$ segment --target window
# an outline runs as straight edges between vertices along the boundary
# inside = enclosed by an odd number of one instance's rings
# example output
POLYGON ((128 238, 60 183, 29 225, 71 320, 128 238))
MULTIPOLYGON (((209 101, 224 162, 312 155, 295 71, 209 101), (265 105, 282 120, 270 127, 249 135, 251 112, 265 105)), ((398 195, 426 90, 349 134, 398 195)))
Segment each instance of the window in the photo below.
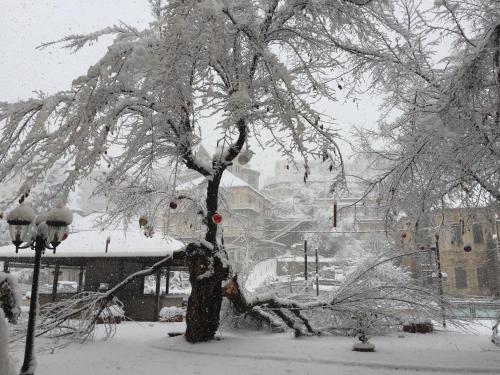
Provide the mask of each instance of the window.
POLYGON ((462 268, 455 268, 455 280, 456 288, 459 289, 463 289, 467 288, 467 277, 466 270, 462 268))
POLYGON ((489 274, 487 266, 477 267, 477 275, 478 287, 481 288, 488 288, 490 287, 489 278, 489 274))
POLYGON ((472 225, 473 235, 473 239, 475 244, 480 244, 484 242, 482 228, 481 224, 477 224, 477 223, 472 225))
POLYGON ((458 245, 462 244, 463 240, 462 239, 462 226, 459 224, 452 224, 451 227, 452 240, 452 244, 458 244, 458 245))

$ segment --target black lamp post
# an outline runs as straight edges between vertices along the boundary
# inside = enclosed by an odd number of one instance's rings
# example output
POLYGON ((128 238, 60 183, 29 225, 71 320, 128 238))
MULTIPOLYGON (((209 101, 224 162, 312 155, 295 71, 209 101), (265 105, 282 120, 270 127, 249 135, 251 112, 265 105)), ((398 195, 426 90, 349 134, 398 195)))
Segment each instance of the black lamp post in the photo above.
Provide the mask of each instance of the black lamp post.
POLYGON ((67 208, 59 208, 53 209, 46 213, 40 215, 35 219, 35 213, 30 207, 23 203, 8 214, 7 220, 12 241, 16 248, 16 254, 21 249, 30 248, 35 251, 35 256, 32 285, 28 323, 24 359, 20 374, 23 375, 33 375, 35 370, 34 344, 36 320, 38 305, 38 289, 41 261, 41 257, 46 249, 51 249, 55 252, 57 247, 67 235, 67 227, 72 221, 72 214, 67 208), (26 239, 29 227, 34 221, 36 225, 36 232, 29 241, 22 245, 26 239))

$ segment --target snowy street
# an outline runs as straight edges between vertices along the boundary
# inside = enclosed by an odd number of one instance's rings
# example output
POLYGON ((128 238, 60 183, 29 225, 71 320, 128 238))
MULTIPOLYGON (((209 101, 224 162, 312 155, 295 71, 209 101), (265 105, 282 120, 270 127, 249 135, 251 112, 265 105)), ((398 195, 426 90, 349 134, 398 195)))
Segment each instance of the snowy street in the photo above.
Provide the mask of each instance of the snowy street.
POLYGON ((76 344, 53 352, 47 350, 38 354, 38 375, 70 375, 161 374, 274 374, 399 374, 445 374, 449 373, 476 374, 497 374, 500 367, 500 349, 488 342, 489 322, 484 322, 484 327, 474 326, 474 333, 445 332, 439 331, 432 334, 420 334, 396 333, 386 337, 375 337, 370 340, 376 345, 376 353, 358 353, 350 350, 354 339, 347 337, 293 338, 291 334, 272 334, 250 331, 222 331, 222 338, 211 343, 193 345, 186 342, 183 337, 168 337, 167 332, 184 331, 184 323, 139 323, 129 322, 119 325, 116 336, 107 341, 97 339, 82 345, 76 344))

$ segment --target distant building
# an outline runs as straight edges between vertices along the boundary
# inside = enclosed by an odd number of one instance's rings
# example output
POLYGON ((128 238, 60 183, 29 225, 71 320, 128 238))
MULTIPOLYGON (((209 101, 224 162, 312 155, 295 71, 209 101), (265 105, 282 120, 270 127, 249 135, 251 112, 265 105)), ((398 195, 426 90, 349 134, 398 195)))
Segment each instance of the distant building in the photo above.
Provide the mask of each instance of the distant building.
MULTIPOLYGON (((226 249, 233 264, 239 264, 249 257, 254 257, 255 251, 254 241, 264 238, 263 230, 266 225, 266 219, 269 218, 271 205, 269 199, 258 190, 247 182, 236 176, 229 171, 225 171, 221 179, 219 212, 223 217, 220 234, 223 235, 226 249), (245 241, 241 241, 242 237, 246 237, 245 241), (249 241, 252 246, 246 246, 249 241)), ((178 195, 184 195, 190 197, 198 197, 194 199, 183 199, 175 210, 171 210, 169 216, 163 218, 165 228, 167 233, 186 242, 200 239, 205 233, 205 228, 202 224, 202 216, 196 213, 200 210, 204 210, 202 206, 198 207, 196 202, 197 198, 204 201, 207 181, 204 177, 198 177, 177 186, 178 195)))
POLYGON ((227 170, 247 183, 255 189, 259 189, 260 179, 260 172, 259 172, 248 167, 240 164, 236 158, 233 162, 233 165, 229 166, 227 170))
MULTIPOLYGON (((442 272, 446 275, 444 282, 445 291, 449 294, 459 296, 500 296, 500 270, 498 245, 496 239, 499 224, 491 210, 486 208, 479 208, 471 210, 459 208, 450 208, 434 215, 433 220, 435 225, 443 224, 439 237, 439 247, 442 272)), ((432 285, 437 282, 436 260, 435 251, 421 253, 403 259, 403 265, 407 266, 411 272, 425 284, 432 285)), ((401 235, 402 247, 407 251, 412 251, 418 249, 428 249, 435 246, 434 231, 421 238, 429 238, 416 243, 415 234, 411 229, 407 229, 401 235)))
MULTIPOLYGON (((274 243, 278 242, 284 244, 286 250, 275 246, 271 247, 278 252, 274 255, 279 255, 286 251, 299 252, 298 244, 303 248, 303 243, 308 233, 318 229, 318 220, 330 220, 330 226, 321 230, 326 231, 330 228, 332 232, 336 230, 357 232, 349 235, 357 239, 365 239, 371 236, 371 232, 384 232, 384 223, 382 214, 374 199, 370 197, 363 197, 364 189, 357 178, 347 177, 347 191, 330 192, 330 187, 338 172, 334 167, 331 171, 330 163, 313 160, 309 162, 309 174, 304 182, 305 167, 291 165, 285 161, 276 161, 274 175, 267 179, 263 192, 272 200, 272 217, 267 227, 270 231, 265 237, 274 243), (336 202, 336 220, 334 220, 334 207, 336 202)), ((368 168, 369 164, 366 160, 359 158, 346 165, 347 173, 353 174, 357 171, 365 178, 369 177, 364 169, 368 168)), ((327 252, 334 249, 322 249, 327 252)))

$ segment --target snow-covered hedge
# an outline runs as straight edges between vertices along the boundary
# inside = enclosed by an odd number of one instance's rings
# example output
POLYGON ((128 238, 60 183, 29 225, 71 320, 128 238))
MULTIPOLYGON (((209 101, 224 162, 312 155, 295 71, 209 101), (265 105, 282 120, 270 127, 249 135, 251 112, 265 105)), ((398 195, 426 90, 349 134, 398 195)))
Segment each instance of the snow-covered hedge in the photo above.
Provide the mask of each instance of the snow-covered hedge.
POLYGON ((0 309, 0 375, 12 375, 16 374, 13 361, 9 354, 9 328, 7 324, 5 315, 2 309, 0 309))
POLYGON ((21 296, 20 291, 17 284, 16 278, 11 274, 0 272, 0 309, 3 310, 4 316, 12 323, 16 324, 21 311, 21 296))
POLYGON ((160 312, 159 315, 159 320, 165 322, 174 322, 183 321, 186 314, 186 310, 182 307, 171 306, 169 307, 163 307, 160 312))

